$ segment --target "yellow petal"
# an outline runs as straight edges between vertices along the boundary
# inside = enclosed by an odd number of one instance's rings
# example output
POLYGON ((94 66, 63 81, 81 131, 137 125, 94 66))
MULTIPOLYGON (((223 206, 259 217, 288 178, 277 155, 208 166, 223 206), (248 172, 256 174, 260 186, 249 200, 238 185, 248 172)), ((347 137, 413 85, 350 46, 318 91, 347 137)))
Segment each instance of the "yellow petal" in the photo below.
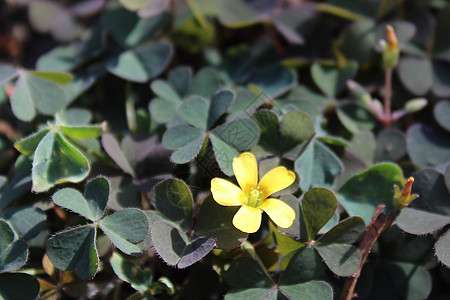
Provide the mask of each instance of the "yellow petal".
POLYGON ((211 181, 211 190, 213 198, 218 204, 225 206, 237 206, 245 204, 246 197, 243 191, 239 187, 232 183, 226 180, 219 178, 213 178, 211 181))
POLYGON ((273 169, 264 175, 258 185, 264 193, 264 198, 289 186, 295 181, 295 172, 289 171, 284 167, 280 166, 273 169))
POLYGON ((282 201, 278 199, 272 198, 267 198, 259 208, 266 212, 276 225, 282 228, 287 228, 291 226, 295 217, 295 211, 289 205, 282 201))
POLYGON ((246 233, 253 233, 257 231, 260 227, 262 215, 262 211, 258 208, 254 208, 247 205, 243 205, 238 211, 234 217, 232 222, 235 227, 240 230, 246 233))
POLYGON ((256 188, 258 181, 258 170, 256 158, 249 152, 243 152, 240 156, 233 159, 233 170, 237 180, 240 186, 246 194, 249 188, 256 188))

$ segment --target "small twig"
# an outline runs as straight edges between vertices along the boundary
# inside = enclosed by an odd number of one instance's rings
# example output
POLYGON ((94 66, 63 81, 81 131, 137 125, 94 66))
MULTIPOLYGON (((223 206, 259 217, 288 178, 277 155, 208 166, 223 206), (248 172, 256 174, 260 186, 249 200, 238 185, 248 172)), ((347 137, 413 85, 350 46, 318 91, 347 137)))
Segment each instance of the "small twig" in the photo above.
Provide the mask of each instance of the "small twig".
POLYGON ((375 243, 383 231, 390 227, 395 217, 394 213, 392 211, 387 217, 383 212, 385 208, 385 205, 378 205, 374 213, 371 221, 366 232, 361 241, 359 245, 359 249, 362 257, 360 266, 358 271, 351 277, 347 278, 345 282, 342 294, 340 300, 350 300, 357 296, 354 292, 356 285, 358 279, 361 273, 361 271, 368 256, 375 243))

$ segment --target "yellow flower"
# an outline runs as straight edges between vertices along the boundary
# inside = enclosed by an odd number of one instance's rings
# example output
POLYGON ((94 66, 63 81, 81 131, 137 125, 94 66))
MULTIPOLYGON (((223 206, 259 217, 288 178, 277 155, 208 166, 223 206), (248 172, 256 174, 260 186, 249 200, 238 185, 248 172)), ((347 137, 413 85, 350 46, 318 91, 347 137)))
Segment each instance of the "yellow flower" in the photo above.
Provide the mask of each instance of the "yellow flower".
POLYGON ((267 213, 274 223, 283 228, 287 228, 291 226, 295 217, 295 212, 289 205, 278 199, 268 197, 274 193, 279 191, 291 185, 295 180, 295 173, 286 169, 285 167, 277 167, 268 172, 258 183, 258 168, 256 159, 251 153, 245 152, 238 157, 233 159, 233 170, 240 187, 222 178, 214 178, 211 182, 211 190, 214 200, 219 204, 225 206, 241 206, 233 219, 233 225, 238 229, 247 233, 254 233, 259 229, 263 211, 267 213))

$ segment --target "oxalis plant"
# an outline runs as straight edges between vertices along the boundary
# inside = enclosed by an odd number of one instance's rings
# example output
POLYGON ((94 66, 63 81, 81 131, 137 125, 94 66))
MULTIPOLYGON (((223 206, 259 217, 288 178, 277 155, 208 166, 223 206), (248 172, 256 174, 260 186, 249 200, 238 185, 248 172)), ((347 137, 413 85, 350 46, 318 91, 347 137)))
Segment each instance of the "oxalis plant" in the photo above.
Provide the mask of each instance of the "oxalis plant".
POLYGON ((450 279, 450 103, 450 5, 443 1, 355 1, 141 0, 63 2, 48 0, 22 1, 10 0, 0 3, 0 62, 0 299, 221 299, 376 300, 448 299, 450 279))

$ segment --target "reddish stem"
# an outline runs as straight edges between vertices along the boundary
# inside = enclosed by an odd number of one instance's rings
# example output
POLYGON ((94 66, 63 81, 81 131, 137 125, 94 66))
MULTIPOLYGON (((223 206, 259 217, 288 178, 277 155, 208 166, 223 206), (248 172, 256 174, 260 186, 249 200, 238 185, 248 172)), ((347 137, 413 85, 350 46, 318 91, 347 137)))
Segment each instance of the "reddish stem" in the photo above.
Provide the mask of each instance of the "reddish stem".
POLYGON ((361 273, 364 264, 373 246, 383 231, 390 227, 395 217, 394 213, 392 211, 387 217, 383 212, 386 205, 378 205, 374 213, 371 221, 368 228, 359 245, 359 249, 362 257, 360 266, 358 271, 350 277, 346 279, 343 290, 340 300, 352 300, 356 295, 354 291, 356 286, 357 281, 361 273))
POLYGON ((385 87, 384 108, 384 118, 383 123, 385 128, 389 128, 391 124, 392 120, 391 115, 391 95, 392 75, 392 68, 388 68, 385 72, 385 87))

